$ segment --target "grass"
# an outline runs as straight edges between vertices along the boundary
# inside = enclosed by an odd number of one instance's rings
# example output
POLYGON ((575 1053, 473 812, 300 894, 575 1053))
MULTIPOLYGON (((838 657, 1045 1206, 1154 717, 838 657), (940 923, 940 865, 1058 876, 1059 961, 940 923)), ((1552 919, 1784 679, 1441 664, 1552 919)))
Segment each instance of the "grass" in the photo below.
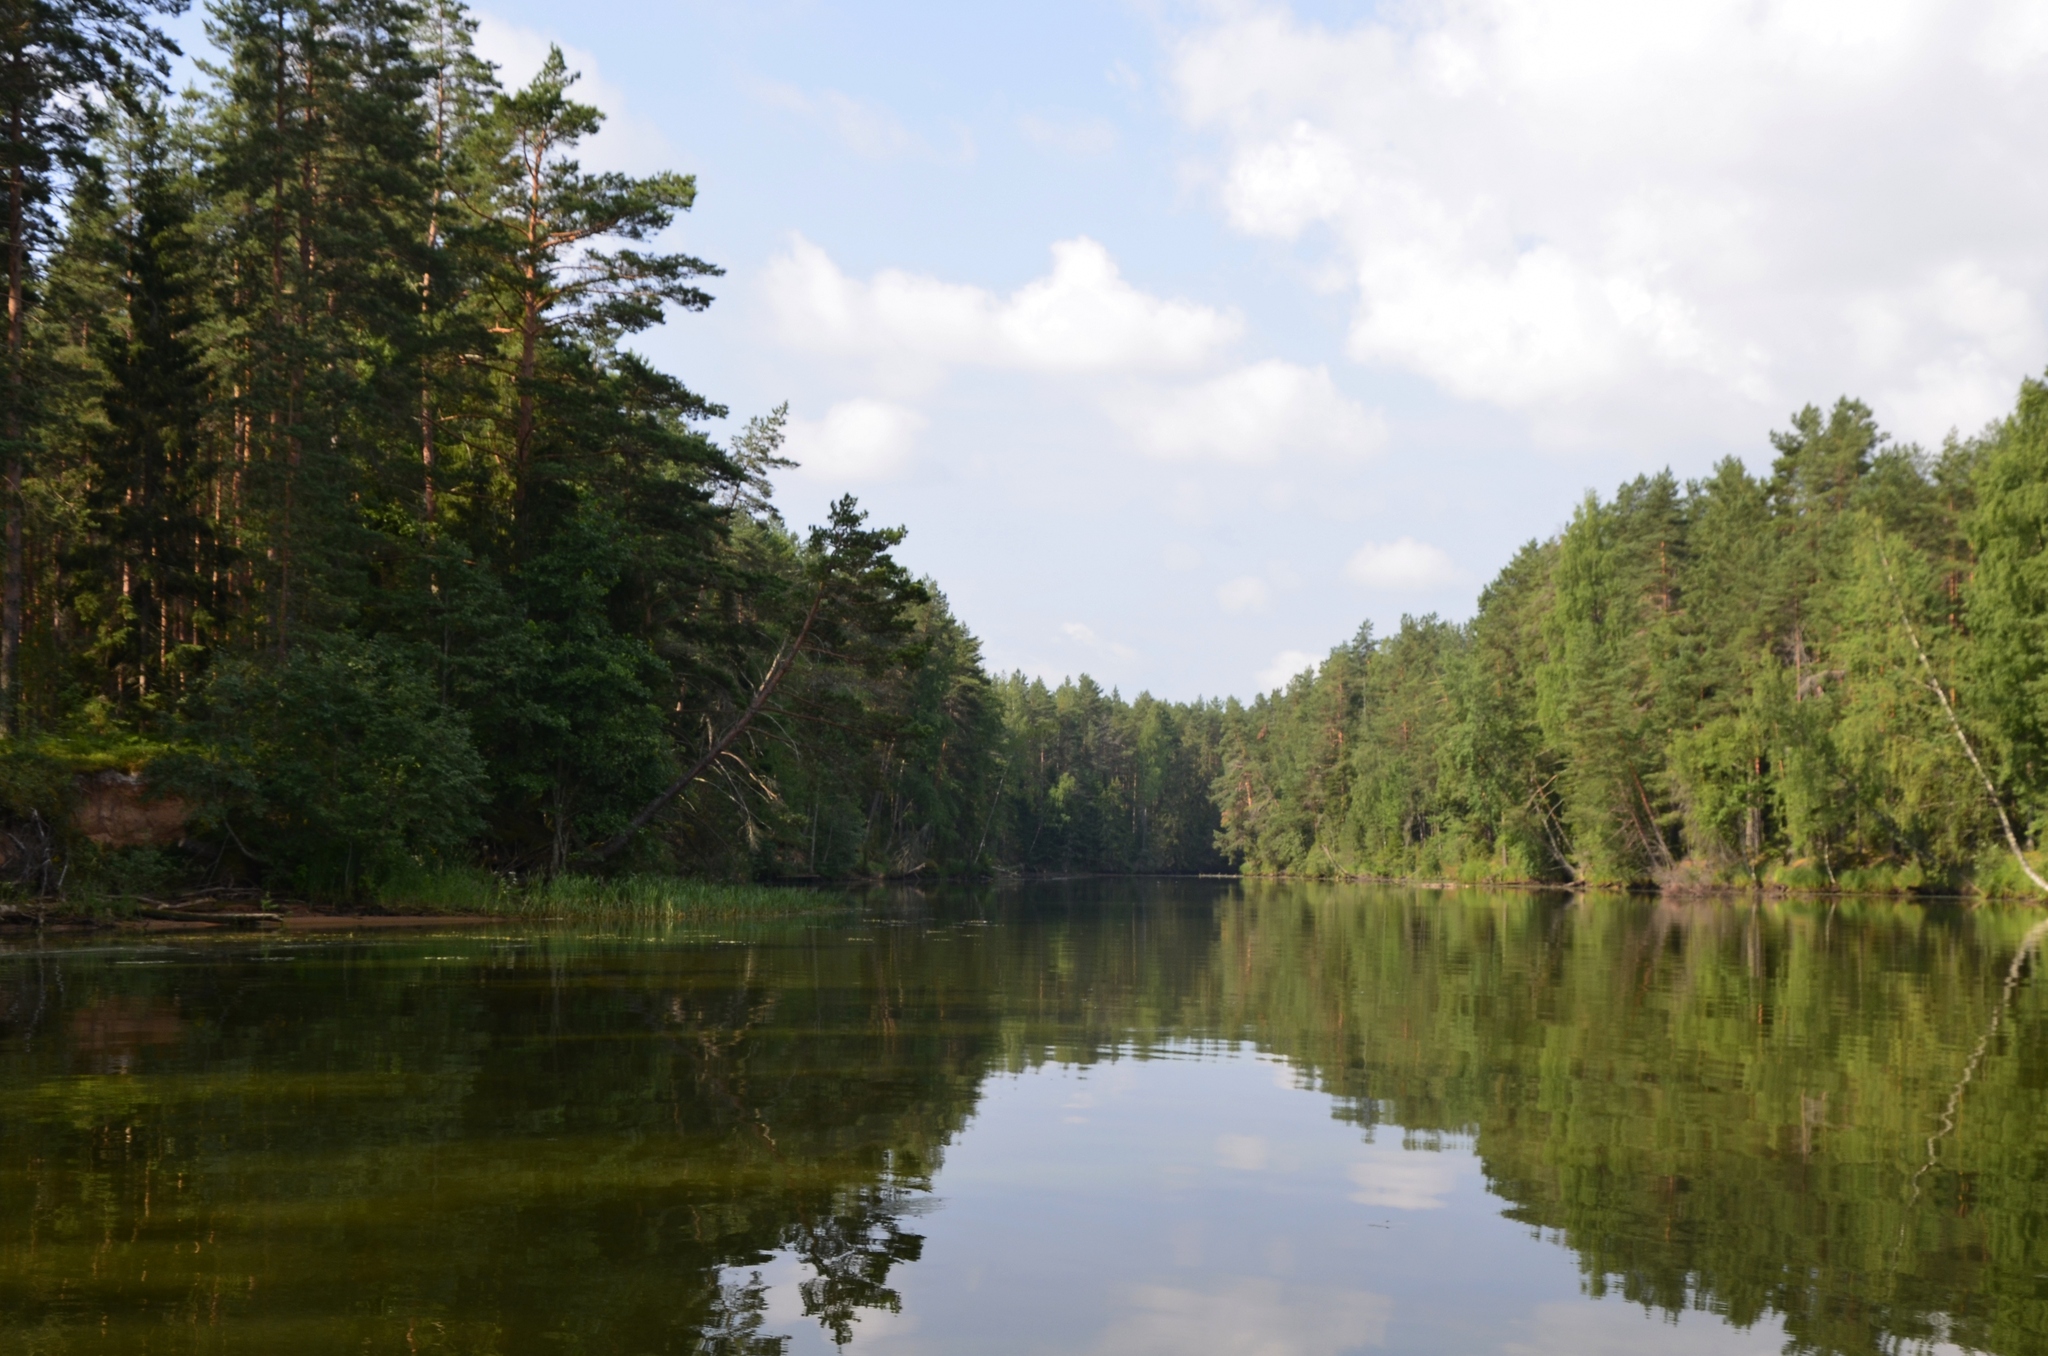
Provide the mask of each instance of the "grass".
POLYGON ((473 868, 424 874, 380 889, 375 903, 386 912, 486 916, 535 921, 586 921, 648 923, 691 920, 709 921, 788 916, 825 911, 844 903, 841 895, 800 888, 712 882, 665 876, 644 875, 604 878, 572 874, 514 882, 473 868))
MULTIPOLYGON (((583 922, 630 925, 794 918, 843 908, 851 898, 843 893, 798 887, 722 883, 652 875, 605 878, 571 875, 515 882, 472 867, 417 874, 379 889, 361 908, 387 914, 486 917, 533 922, 583 922)), ((162 889, 157 882, 111 879, 87 872, 72 879, 62 897, 35 899, 0 888, 0 914, 37 916, 49 921, 117 922, 133 918, 157 896, 176 897, 176 889, 162 889)))
MULTIPOLYGON (((2038 901, 2042 899, 2040 890, 2025 874, 2008 852, 1998 852, 1987 856, 1977 863, 1973 878, 1973 885, 1977 893, 1994 898, 2008 897, 2038 901)), ((2037 872, 2048 874, 2048 853, 2028 853, 2029 861, 2037 872)))

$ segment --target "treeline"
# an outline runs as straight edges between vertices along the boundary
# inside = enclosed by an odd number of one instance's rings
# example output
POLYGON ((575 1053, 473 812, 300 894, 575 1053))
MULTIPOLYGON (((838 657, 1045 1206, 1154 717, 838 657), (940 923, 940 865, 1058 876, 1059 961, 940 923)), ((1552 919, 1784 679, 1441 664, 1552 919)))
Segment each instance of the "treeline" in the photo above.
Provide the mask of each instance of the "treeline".
POLYGON ((16 881, 47 889, 74 866, 132 885, 249 881, 348 895, 453 866, 518 873, 621 868, 769 878, 980 870, 1184 869, 1219 865, 1206 793, 1220 745, 1220 712, 1122 700, 1089 684, 995 683, 937 589, 909 577, 890 555, 902 532, 871 527, 849 498, 807 534, 787 528, 768 498, 786 412, 761 414, 724 448, 702 426, 728 412, 633 354, 628 341, 670 315, 704 309, 719 268, 664 243, 698 191, 691 176, 590 173, 576 159, 602 115, 578 101, 559 51, 528 82, 508 84, 472 50, 473 21, 456 0, 216 0, 202 87, 172 100, 161 83, 174 49, 132 0, 26 0, 6 7, 0 119, 8 177, 4 588, 0 588, 0 788, 12 817, 0 854, 16 881), (81 773, 137 777, 185 813, 181 848, 46 841, 78 797, 81 773))
POLYGON ((1731 459, 1700 483, 1644 477, 1515 557, 1466 624, 1411 619, 1385 640, 1365 632, 1284 690, 1252 702, 1173 703, 986 672, 978 642, 849 498, 807 532, 786 526, 770 498, 787 409, 760 414, 724 446, 704 426, 729 412, 632 353, 633 335, 709 304, 718 267, 665 244, 698 192, 692 177, 586 172, 576 152, 602 123, 557 53, 520 85, 475 56, 472 21, 456 0, 215 0, 202 87, 172 100, 161 84, 172 49, 133 0, 25 0, 4 9, 0 104, 10 314, 1 397, 0 872, 40 890, 80 872, 132 887, 259 882, 313 893, 395 892, 423 872, 641 870, 766 879, 959 873, 1219 870, 1565 881, 1927 885, 1999 877, 2001 824, 1942 707, 1952 702, 2023 836, 2048 815, 2048 393, 2030 383, 2010 421, 1931 456, 1886 442, 1862 405, 1800 413, 1762 480, 1731 459), (77 801, 87 777, 128 777, 178 809, 179 845, 78 835, 77 801))
POLYGON ((2007 832, 2037 848, 2048 807, 2048 387, 2029 381, 2011 418, 1932 454, 1888 441, 1861 403, 1804 409, 1774 441, 1776 461, 1761 479, 1731 457, 1704 479, 1682 484, 1669 473, 1632 480, 1606 502, 1590 495, 1556 538, 1527 544, 1486 590, 1470 623, 1407 617, 1392 637, 1361 636, 1284 689, 1230 714, 1219 797, 1225 850, 1252 872, 1681 885, 1761 882, 1824 888, 2031 888, 2009 850, 2007 832))

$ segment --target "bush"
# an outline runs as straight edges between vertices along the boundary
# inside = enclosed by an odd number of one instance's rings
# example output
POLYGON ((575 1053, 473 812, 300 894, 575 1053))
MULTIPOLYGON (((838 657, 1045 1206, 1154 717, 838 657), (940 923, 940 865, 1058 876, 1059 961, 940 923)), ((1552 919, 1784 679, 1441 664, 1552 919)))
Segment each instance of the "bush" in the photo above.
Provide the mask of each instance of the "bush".
MULTIPOLYGON (((1976 863, 1971 882, 1974 893, 1989 897, 2012 897, 2040 901, 2042 897, 2040 890, 2007 851, 1987 849, 1976 863)), ((2029 861, 2037 872, 2048 874, 2048 853, 2028 853, 2029 861)))
POLYGON ((187 713, 195 753, 174 755, 151 770, 162 784, 196 800, 202 820, 283 884, 314 894, 354 898, 383 880, 446 862, 478 831, 484 769, 462 715, 442 703, 429 678, 431 658, 400 644, 337 634, 278 659, 246 659, 218 666, 187 713))

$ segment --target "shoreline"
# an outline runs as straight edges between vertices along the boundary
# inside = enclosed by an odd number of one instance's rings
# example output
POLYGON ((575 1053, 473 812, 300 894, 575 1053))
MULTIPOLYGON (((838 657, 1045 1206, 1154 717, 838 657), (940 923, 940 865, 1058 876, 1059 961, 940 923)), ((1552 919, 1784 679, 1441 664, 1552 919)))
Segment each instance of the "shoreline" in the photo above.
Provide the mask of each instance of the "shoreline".
MULTIPOLYGON (((917 884, 998 887, 1085 881, 1194 881, 1378 887, 1441 891, 1485 891, 1652 897, 1673 902, 1848 900, 1973 907, 1989 904, 2042 906, 2048 902, 2028 894, 1894 889, 1860 890, 1724 884, 1590 884, 1585 882, 1489 881, 1358 875, 1327 876, 1218 872, 1214 873, 1066 873, 1042 876, 925 878, 917 884)), ((494 924, 605 922, 604 909, 585 915, 573 906, 556 913, 453 910, 446 912, 325 910, 297 900, 248 909, 244 919, 231 909, 185 919, 160 913, 37 914, 18 907, 0 908, 0 938, 27 932, 72 934, 114 932, 149 935, 194 932, 322 933, 463 928, 494 924)), ((802 895, 818 894, 819 882, 743 887, 802 895)), ((913 883, 885 881, 847 882, 871 887, 913 883)))
POLYGON ((1363 884, 1435 890, 1486 890, 1644 896, 1677 900, 1700 899, 1834 899, 1893 900, 1901 902, 2014 903, 2048 905, 2048 900, 2032 894, 1896 889, 1853 890, 1756 884, 1747 886, 1730 884, 1663 886, 1653 883, 1623 884, 1595 884, 1584 882, 1504 881, 1467 881, 1411 877, 1294 875, 1287 873, 1259 873, 1234 876, 1222 875, 1207 878, 1331 884, 1363 884))
POLYGON ((246 922, 215 916, 200 918, 54 916, 43 920, 17 914, 0 919, 0 938, 39 933, 81 934, 99 932, 150 934, 201 932, 281 932, 298 933, 464 927, 520 920, 485 914, 332 914, 311 912, 271 916, 251 915, 246 922))

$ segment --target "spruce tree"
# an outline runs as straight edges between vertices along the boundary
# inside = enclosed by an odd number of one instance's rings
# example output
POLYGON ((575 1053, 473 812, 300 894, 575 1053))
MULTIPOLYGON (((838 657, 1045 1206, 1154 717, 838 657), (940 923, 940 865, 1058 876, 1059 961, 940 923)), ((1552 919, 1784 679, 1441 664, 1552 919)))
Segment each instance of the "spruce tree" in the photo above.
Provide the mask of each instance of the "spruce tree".
POLYGON ((131 0, 0 0, 0 171, 6 177, 5 258, 8 315, 0 390, 0 475, 4 475, 4 563, 0 563, 0 733, 12 733, 18 726, 22 699, 20 657, 25 602, 24 479, 32 470, 37 401, 28 352, 31 315, 38 302, 36 275, 40 257, 54 241, 54 223, 48 209, 61 175, 80 166, 95 122, 107 108, 157 86, 175 49, 148 21, 152 10, 175 12, 183 8, 177 0, 155 5, 131 0))
POLYGON ((240 581, 248 637, 283 651, 305 626, 314 632, 344 620, 361 604, 367 568, 378 556, 372 511, 390 478, 382 466, 417 428, 419 281, 425 270, 432 162, 422 96, 427 69, 410 44, 420 13, 396 0, 222 0, 208 30, 226 54, 207 127, 220 328, 210 343, 229 476, 229 513, 244 565, 240 581))
POLYGON ((106 213, 97 233, 90 214, 78 214, 69 247, 76 264, 96 263, 107 280, 110 304, 94 329, 88 348, 104 378, 104 429, 87 443, 86 525, 67 554, 77 585, 69 601, 92 634, 88 651, 103 675, 104 690, 115 711, 166 713, 177 699, 192 666, 217 639, 223 606, 219 591, 228 563, 209 503, 218 468, 205 425, 205 373, 198 340, 205 321, 206 281, 194 225, 196 181, 161 105, 152 103, 114 124, 103 143, 106 213))

